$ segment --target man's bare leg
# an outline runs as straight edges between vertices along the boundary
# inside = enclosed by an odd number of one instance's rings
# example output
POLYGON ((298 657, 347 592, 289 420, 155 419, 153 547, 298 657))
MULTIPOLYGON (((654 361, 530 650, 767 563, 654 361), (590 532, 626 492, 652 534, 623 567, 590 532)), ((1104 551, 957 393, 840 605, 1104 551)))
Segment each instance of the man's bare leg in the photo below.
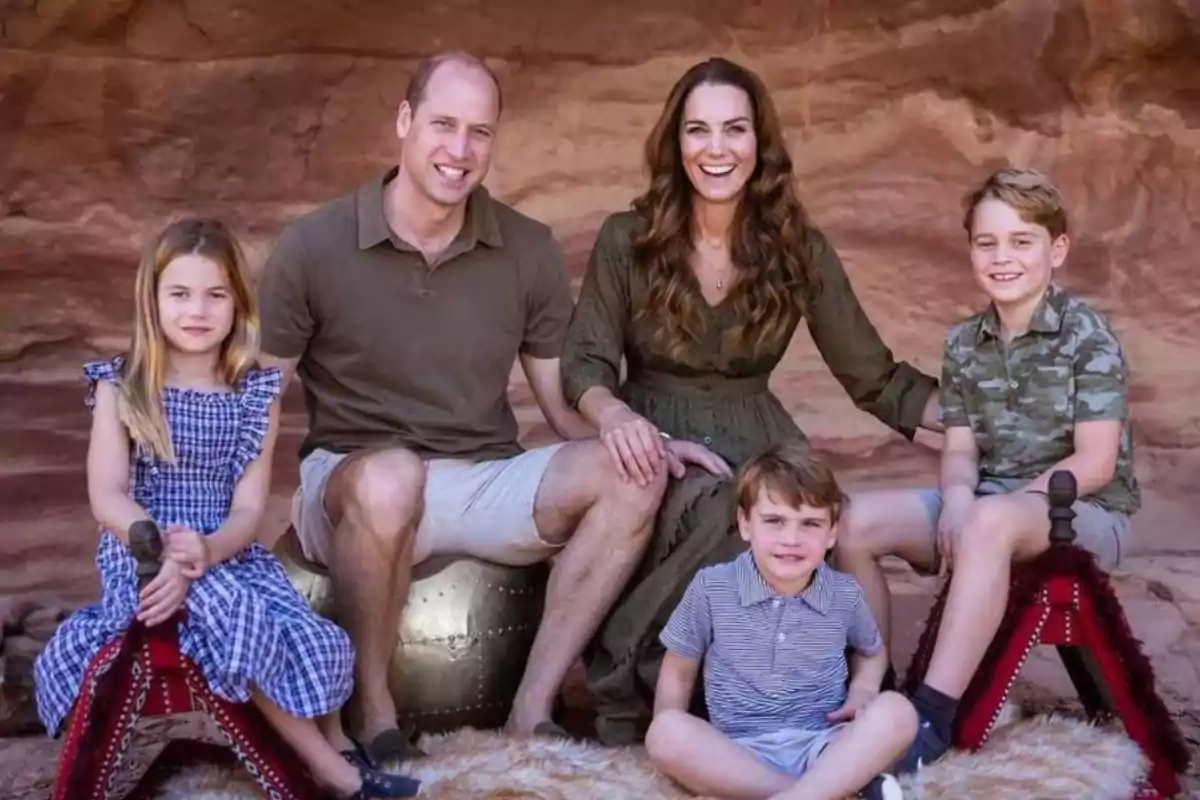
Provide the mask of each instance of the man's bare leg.
POLYGON ((581 654, 640 559, 652 535, 655 516, 666 485, 666 472, 646 487, 620 481, 610 463, 608 453, 598 441, 569 442, 554 455, 537 492, 534 515, 539 534, 549 542, 568 542, 557 558, 548 583, 545 610, 506 727, 512 735, 530 735, 538 724, 551 718, 553 703, 571 666, 581 654))
POLYGON ((361 737, 366 745, 383 731, 396 729, 396 708, 388 684, 389 667, 399 638, 399 619, 408 594, 415 534, 423 509, 425 466, 418 457, 406 450, 395 449, 353 456, 343 461, 329 477, 324 502, 336 530, 333 535, 333 558, 330 566, 339 616, 356 646, 356 682, 355 699, 361 722, 361 737))
POLYGON ((846 512, 838 527, 838 538, 833 554, 837 569, 851 574, 861 586, 889 650, 892 642, 890 592, 879 559, 885 555, 898 556, 917 569, 930 571, 936 563, 936 530, 919 490, 882 490, 852 495, 846 512))
POLYGON ((917 730, 917 713, 907 698, 894 692, 884 692, 872 703, 824 749, 813 764, 791 789, 779 795, 777 800, 834 800, 854 795, 879 774, 886 771, 912 742, 917 730))
POLYGON ((1012 563, 1032 559, 1049 547, 1049 521, 1047 500, 1035 494, 1019 492, 978 499, 972 506, 964 525, 953 560, 952 579, 935 646, 925 680, 926 684, 953 698, 961 698, 1001 623, 1007 603, 1012 563))
POLYGON ((656 714, 646 735, 645 744, 648 755, 657 769, 697 795, 748 800, 760 800, 788 790, 796 780, 766 765, 748 750, 720 732, 708 722, 682 711, 672 710, 656 714))

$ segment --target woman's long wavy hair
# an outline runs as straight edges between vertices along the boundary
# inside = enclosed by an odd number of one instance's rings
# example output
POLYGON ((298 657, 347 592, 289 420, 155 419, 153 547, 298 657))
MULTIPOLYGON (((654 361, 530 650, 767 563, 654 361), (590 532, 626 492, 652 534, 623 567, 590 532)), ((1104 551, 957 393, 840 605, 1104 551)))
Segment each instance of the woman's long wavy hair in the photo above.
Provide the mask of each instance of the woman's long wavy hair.
POLYGON ((162 328, 158 304, 158 286, 163 271, 175 258, 190 254, 204 256, 222 267, 234 301, 233 329, 221 345, 219 367, 223 378, 232 388, 257 361, 260 335, 260 327, 254 288, 242 249, 229 229, 220 221, 202 218, 188 218, 169 224, 143 254, 136 277, 133 342, 118 381, 120 415, 134 444, 143 452, 161 461, 174 462, 175 453, 162 402, 162 396, 169 358, 168 346, 162 328))
POLYGON ((653 321, 654 334, 672 358, 680 358, 689 344, 700 340, 704 325, 698 304, 704 301, 687 260, 693 251, 692 200, 693 189, 684 167, 680 140, 685 102, 696 87, 703 84, 729 85, 744 91, 752 107, 757 143, 757 162, 739 203, 733 223, 731 253, 738 274, 729 296, 739 320, 725 334, 755 356, 779 344, 819 286, 805 255, 807 218, 793 186, 793 165, 785 144, 777 111, 761 79, 753 72, 724 58, 712 58, 691 67, 673 86, 661 115, 645 143, 645 157, 650 175, 650 187, 632 203, 646 224, 633 241, 634 267, 645 271, 647 290, 635 309, 635 318, 653 321))

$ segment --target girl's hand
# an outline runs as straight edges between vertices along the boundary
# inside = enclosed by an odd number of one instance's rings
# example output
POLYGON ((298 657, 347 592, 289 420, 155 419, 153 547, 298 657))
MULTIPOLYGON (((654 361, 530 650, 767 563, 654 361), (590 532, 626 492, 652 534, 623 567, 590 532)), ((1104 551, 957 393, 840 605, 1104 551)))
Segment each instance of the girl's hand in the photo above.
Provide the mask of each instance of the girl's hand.
POLYGON ((211 553, 205 536, 191 529, 172 524, 167 526, 165 536, 164 559, 176 562, 183 570, 184 576, 194 581, 202 576, 211 562, 211 553))
POLYGON ((152 627, 170 618, 184 603, 191 580, 184 575, 182 566, 177 561, 167 558, 163 563, 157 575, 140 593, 140 601, 137 619, 148 627, 152 627))

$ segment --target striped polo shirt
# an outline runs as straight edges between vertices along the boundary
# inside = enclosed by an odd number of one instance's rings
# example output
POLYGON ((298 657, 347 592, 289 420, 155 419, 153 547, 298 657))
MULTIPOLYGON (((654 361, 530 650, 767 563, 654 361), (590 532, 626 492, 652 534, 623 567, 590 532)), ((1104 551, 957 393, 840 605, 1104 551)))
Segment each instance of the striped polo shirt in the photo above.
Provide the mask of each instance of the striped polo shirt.
POLYGON ((711 724, 731 738, 750 737, 785 729, 821 730, 832 726, 825 716, 845 703, 848 668, 845 650, 848 646, 868 656, 879 653, 883 638, 856 579, 821 563, 807 589, 793 597, 779 595, 768 586, 748 551, 732 561, 701 569, 694 577, 659 638, 668 651, 702 663, 705 697, 711 724))

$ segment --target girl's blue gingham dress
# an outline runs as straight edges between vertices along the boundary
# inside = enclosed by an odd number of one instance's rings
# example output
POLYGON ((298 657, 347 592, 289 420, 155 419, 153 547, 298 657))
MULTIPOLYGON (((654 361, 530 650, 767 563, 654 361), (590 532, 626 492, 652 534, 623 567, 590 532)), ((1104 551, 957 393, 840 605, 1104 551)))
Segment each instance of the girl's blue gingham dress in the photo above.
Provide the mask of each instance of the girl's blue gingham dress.
MULTIPOLYGON (((314 613, 290 583, 281 563, 266 549, 255 542, 239 555, 210 567, 187 591, 187 621, 179 628, 182 652, 195 661, 215 693, 233 702, 249 701, 251 687, 256 687, 283 709, 295 716, 312 717, 338 710, 352 692, 354 651, 346 631, 314 613)), ((281 390, 281 374, 277 369, 249 371, 234 392, 212 392, 166 387, 163 400, 176 454, 175 465, 134 453, 130 457, 132 496, 162 529, 174 522, 206 535, 218 529, 228 514, 236 485, 246 467, 259 455, 268 426, 269 406, 281 390)), ((79 610, 61 624, 35 663, 36 698, 40 717, 50 736, 57 736, 80 690, 84 671, 100 649, 127 629, 139 607, 134 561, 126 546, 111 532, 103 531, 96 558, 102 582, 102 601, 79 610)), ((96 380, 115 380, 123 363, 121 357, 84 365, 89 384, 87 406, 93 407, 96 380)))

